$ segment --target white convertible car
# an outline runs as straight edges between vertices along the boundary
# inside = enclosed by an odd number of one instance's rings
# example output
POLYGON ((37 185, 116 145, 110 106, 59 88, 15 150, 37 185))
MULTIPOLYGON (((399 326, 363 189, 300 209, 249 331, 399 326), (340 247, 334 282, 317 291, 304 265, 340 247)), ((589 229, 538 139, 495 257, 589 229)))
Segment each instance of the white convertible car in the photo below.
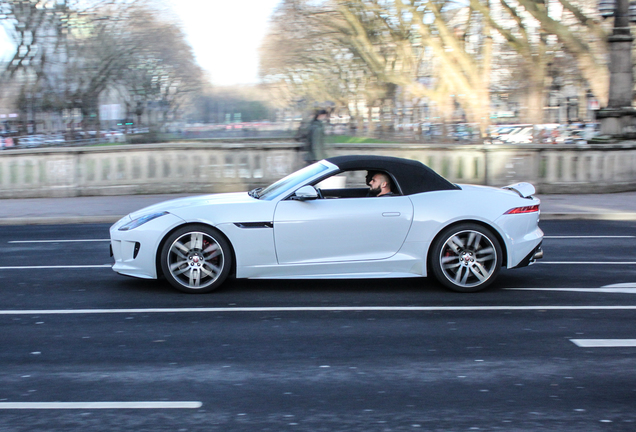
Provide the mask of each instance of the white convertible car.
POLYGON ((111 247, 115 262, 113 270, 123 275, 151 279, 163 276, 177 289, 189 293, 209 292, 219 287, 231 273, 240 278, 299 279, 386 278, 427 277, 430 273, 444 286, 459 292, 475 292, 483 289, 495 280, 502 266, 513 268, 527 266, 543 256, 541 248, 543 233, 538 226, 540 201, 532 196, 536 191, 530 183, 523 183, 497 188, 451 183, 418 161, 383 156, 339 156, 320 161, 297 171, 265 188, 258 188, 248 192, 216 194, 177 199, 151 206, 126 216, 110 228, 111 247), (392 181, 392 196, 369 196, 368 179, 377 172, 387 174, 392 181))

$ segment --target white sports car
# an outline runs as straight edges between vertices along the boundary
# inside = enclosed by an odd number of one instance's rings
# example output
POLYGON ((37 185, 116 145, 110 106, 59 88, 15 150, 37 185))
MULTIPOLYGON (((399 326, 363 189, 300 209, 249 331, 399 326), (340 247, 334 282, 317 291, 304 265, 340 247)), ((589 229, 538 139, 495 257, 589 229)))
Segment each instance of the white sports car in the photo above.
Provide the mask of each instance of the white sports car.
POLYGON ((452 184, 418 161, 382 156, 339 156, 320 161, 297 171, 265 188, 258 188, 248 192, 216 194, 183 198, 160 203, 130 214, 113 225, 110 230, 112 252, 115 262, 112 270, 124 275, 152 279, 164 276, 176 289, 190 293, 209 292, 219 287, 231 273, 240 278, 297 279, 385 278, 424 277, 431 274, 443 285, 455 291, 470 292, 480 291, 494 281, 502 266, 513 268, 527 266, 543 256, 541 248, 543 233, 538 226, 540 201, 532 196, 536 191, 530 183, 520 183, 502 188, 452 184), (392 192, 389 196, 370 196, 369 178, 378 172, 388 175, 392 192))

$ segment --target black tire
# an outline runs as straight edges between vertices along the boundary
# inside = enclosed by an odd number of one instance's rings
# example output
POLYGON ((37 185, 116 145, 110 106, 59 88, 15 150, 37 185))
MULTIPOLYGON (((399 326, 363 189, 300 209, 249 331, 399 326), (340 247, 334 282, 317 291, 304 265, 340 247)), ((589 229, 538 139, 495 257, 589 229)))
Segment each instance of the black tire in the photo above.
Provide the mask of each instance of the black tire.
POLYGON ((436 279, 444 286, 454 291, 467 293, 481 291, 491 284, 496 278, 501 268, 503 255, 500 243, 497 238, 491 230, 480 225, 472 223, 463 223, 448 228, 441 232, 432 245, 430 259, 430 267, 436 279))
POLYGON ((218 288, 228 277, 232 264, 232 255, 230 245, 220 233, 209 226, 197 224, 183 227, 177 230, 167 237, 161 249, 160 263, 163 274, 170 284, 177 289, 186 293, 208 293, 218 288))

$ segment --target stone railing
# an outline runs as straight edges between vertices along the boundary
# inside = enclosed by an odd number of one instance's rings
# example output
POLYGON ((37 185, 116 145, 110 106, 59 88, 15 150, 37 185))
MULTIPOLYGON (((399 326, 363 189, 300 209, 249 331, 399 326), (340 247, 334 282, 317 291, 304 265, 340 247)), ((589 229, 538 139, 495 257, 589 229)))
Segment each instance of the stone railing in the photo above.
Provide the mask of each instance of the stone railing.
MULTIPOLYGON (((235 144, 209 143, 172 143, 167 144, 129 145, 95 147, 6 150, 0 152, 0 198, 51 197, 170 193, 202 193, 246 190, 271 183, 303 165, 297 143, 249 143, 235 144)), ((597 193, 636 190, 636 143, 624 143, 619 145, 565 146, 498 146, 387 144, 348 144, 334 145, 331 150, 333 155, 354 154, 372 154, 396 156, 420 160, 452 182, 502 186, 519 181, 530 181, 542 193, 597 193)))
POLYGON ((448 145, 444 146, 399 144, 393 145, 375 144, 343 145, 335 148, 336 154, 381 154, 420 160, 446 178, 455 183, 467 183, 496 186, 503 186, 520 181, 532 182, 540 193, 604 193, 636 190, 636 142, 625 142, 620 144, 602 144, 581 146, 567 145, 519 145, 511 146, 489 145, 448 145))

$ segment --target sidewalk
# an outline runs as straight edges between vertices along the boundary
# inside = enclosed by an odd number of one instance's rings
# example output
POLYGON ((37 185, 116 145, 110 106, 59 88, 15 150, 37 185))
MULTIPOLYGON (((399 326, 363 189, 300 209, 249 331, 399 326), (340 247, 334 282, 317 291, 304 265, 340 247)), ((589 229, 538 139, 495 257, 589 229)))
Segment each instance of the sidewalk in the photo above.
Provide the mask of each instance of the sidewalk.
MULTIPOLYGON (((186 194, 166 195, 97 196, 93 197, 15 199, 0 199, 0 225, 55 224, 96 223, 113 223, 128 213, 159 202, 188 195, 186 194)), ((612 194, 550 195, 537 195, 541 200, 541 220, 573 220, 578 219, 621 220, 636 221, 636 191, 612 194)))
POLYGON ((636 192, 622 192, 624 193, 602 194, 589 194, 537 195, 541 200, 541 220, 568 219, 572 220, 576 219, 621 220, 636 221, 636 192))

